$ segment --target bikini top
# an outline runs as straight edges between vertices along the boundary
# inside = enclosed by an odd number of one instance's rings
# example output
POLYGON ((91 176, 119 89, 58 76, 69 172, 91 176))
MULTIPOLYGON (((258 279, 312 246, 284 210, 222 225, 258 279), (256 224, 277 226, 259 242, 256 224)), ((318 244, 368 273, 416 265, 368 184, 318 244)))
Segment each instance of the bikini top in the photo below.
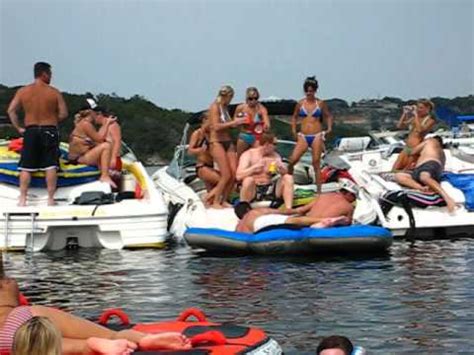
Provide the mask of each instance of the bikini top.
MULTIPOLYGON (((421 124, 422 127, 425 126, 425 125, 431 117, 428 115, 426 116, 422 119, 421 124)), ((412 123, 410 123, 409 128, 410 131, 414 131, 415 129, 415 125, 412 123)))
POLYGON ((229 122, 231 119, 230 115, 227 109, 223 110, 225 109, 220 105, 219 104, 220 118, 221 122, 224 123, 229 122))
POLYGON ((304 102, 301 106, 299 111, 298 112, 298 117, 304 118, 310 116, 317 119, 322 120, 322 111, 320 107, 319 106, 318 102, 316 102, 316 106, 314 110, 310 113, 309 114, 304 105, 304 102))
POLYGON ((242 116, 252 117, 252 120, 249 119, 249 121, 246 125, 248 128, 244 130, 250 133, 254 133, 261 134, 263 131, 263 118, 261 114, 257 111, 253 116, 250 115, 246 112, 241 112, 242 116))

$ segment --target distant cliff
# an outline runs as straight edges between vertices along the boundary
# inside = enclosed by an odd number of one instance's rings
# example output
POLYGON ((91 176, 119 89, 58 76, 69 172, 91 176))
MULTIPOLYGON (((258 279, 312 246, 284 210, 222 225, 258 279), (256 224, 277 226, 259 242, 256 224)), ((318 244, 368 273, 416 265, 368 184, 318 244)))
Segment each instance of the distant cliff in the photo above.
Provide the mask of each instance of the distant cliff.
MULTIPOLYGON (((174 148, 179 142, 185 123, 195 114, 177 109, 172 110, 161 108, 145 98, 137 95, 127 98, 123 98, 113 94, 109 95, 99 94, 95 96, 101 105, 107 106, 118 116, 122 127, 124 141, 131 147, 141 160, 152 163, 162 160, 167 160, 172 157, 174 148)), ((410 102, 406 102, 397 98, 386 97, 378 100, 363 100, 349 104, 345 101, 340 99, 330 99, 326 101, 335 118, 335 131, 332 139, 338 136, 353 136, 366 134, 367 130, 389 129, 393 128, 400 115, 402 106, 410 102)), ((273 129, 279 138, 286 139, 291 139, 291 133, 288 125, 289 119, 294 109, 295 101, 291 100, 264 102, 273 119, 272 124, 273 129)), ((0 138, 16 137, 18 133, 10 127, 1 124, 7 122, 6 113, 7 107, 18 87, 7 87, 0 84, 0 138)), ((66 140, 73 126, 73 115, 84 103, 89 93, 79 94, 64 93, 65 98, 70 114, 60 128, 62 140, 66 140)), ((431 98, 437 106, 446 106, 460 113, 474 113, 474 95, 454 99, 438 98, 431 98)))

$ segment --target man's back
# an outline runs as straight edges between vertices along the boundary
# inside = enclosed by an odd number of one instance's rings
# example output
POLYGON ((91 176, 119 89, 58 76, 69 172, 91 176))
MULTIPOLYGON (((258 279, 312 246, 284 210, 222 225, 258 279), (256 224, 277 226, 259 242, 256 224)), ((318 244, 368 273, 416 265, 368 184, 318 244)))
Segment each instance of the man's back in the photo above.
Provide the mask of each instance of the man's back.
POLYGON ((21 104, 25 113, 25 126, 38 125, 46 125, 57 126, 59 119, 59 106, 60 94, 58 90, 44 83, 36 82, 20 89, 18 93, 21 104))
POLYGON ((420 153, 420 156, 417 162, 417 167, 424 163, 431 160, 435 160, 439 162, 443 167, 445 163, 445 154, 441 145, 435 139, 429 138, 425 143, 420 153))
POLYGON ((352 204, 347 201, 341 194, 336 192, 327 193, 320 195, 314 204, 311 209, 306 215, 310 217, 323 218, 328 218, 337 217, 343 215, 352 218, 354 208, 352 204))

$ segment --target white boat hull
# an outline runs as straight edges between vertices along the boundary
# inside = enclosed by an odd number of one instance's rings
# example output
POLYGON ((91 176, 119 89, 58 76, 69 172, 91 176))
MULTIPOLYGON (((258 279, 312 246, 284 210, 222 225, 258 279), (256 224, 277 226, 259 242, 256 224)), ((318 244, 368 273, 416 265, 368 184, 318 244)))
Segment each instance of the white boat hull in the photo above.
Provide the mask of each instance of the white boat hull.
POLYGON ((55 206, 45 206, 46 197, 44 189, 31 189, 30 193, 34 198, 27 207, 17 207, 18 188, 10 185, 0 184, 0 249, 15 250, 43 251, 48 250, 59 250, 69 247, 85 247, 115 249, 145 247, 163 247, 168 237, 167 226, 167 206, 160 192, 156 190, 152 181, 141 164, 135 161, 134 166, 135 172, 141 174, 142 183, 146 188, 143 199, 129 199, 111 204, 93 205, 77 205, 71 204, 71 196, 75 195, 74 189, 81 191, 92 191, 101 190, 100 183, 96 182, 72 187, 58 189, 56 196, 61 202, 55 206))

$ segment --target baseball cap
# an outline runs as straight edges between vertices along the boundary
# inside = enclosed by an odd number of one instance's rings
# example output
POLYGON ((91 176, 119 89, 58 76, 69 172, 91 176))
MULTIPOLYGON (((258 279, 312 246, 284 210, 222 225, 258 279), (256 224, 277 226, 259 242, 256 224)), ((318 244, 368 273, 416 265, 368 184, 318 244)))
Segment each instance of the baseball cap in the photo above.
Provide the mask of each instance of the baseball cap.
POLYGON ((97 113, 101 113, 105 116, 109 116, 110 114, 109 110, 106 107, 98 105, 91 109, 97 113))
POLYGON ((359 191, 359 187, 352 181, 349 179, 345 178, 341 178, 340 180, 339 178, 339 185, 341 190, 344 190, 349 192, 355 195, 357 195, 359 191))

